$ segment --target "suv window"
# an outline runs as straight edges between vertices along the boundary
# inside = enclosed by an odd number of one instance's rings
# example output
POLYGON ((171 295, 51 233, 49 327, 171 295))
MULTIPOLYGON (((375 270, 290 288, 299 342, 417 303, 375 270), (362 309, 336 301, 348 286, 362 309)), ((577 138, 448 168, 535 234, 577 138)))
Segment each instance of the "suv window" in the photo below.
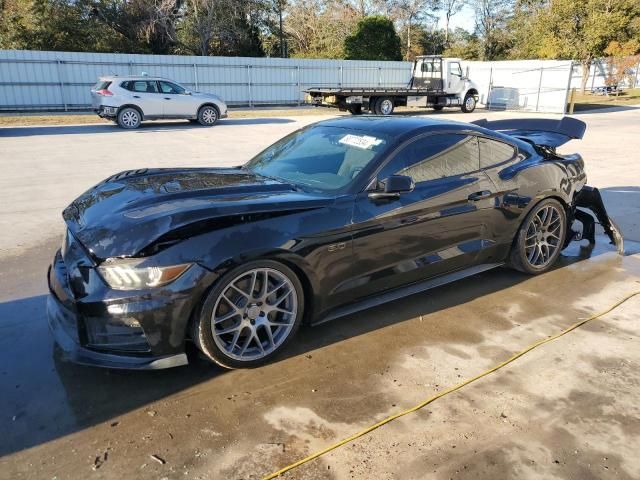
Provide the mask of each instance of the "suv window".
POLYGON ((404 160, 405 167, 396 174, 411 176, 416 183, 469 173, 479 169, 479 154, 477 138, 473 136, 458 134, 441 134, 426 136, 413 142, 405 147, 398 155, 404 160))
POLYGON ((126 81, 121 84, 122 88, 131 91, 141 93, 158 93, 157 85, 155 81, 135 81, 126 81))
POLYGON ((162 81, 158 82, 160 83, 161 92, 165 94, 184 94, 185 90, 184 88, 180 86, 173 83, 162 81))
POLYGON ((507 161, 515 157, 516 153, 516 149, 511 145, 498 141, 482 137, 479 138, 480 156, 480 168, 488 168, 507 161))

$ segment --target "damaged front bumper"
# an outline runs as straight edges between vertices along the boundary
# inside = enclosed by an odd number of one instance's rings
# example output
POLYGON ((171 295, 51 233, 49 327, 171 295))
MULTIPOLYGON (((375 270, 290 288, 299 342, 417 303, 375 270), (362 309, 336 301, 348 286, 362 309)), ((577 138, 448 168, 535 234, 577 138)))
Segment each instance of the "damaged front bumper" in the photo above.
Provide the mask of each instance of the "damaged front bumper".
POLYGON ((573 240, 587 239, 591 243, 595 243, 595 221, 592 215, 580 208, 589 210, 595 214, 599 224, 603 227, 605 234, 610 238, 610 243, 616 247, 617 251, 620 255, 624 255, 624 240, 621 231, 614 221, 610 218, 606 210, 601 194, 597 188, 589 186, 584 186, 576 196, 574 218, 582 223, 583 228, 581 233, 570 231, 567 239, 567 243, 573 240))

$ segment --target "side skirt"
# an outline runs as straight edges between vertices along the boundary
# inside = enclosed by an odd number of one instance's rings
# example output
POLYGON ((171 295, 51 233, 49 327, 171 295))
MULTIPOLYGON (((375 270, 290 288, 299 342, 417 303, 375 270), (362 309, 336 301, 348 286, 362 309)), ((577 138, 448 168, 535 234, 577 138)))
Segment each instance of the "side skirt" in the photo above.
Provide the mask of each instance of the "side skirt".
POLYGON ((346 306, 335 309, 318 321, 312 323, 312 325, 318 325, 345 316, 408 296, 428 290, 489 270, 502 266, 504 262, 496 263, 483 264, 456 271, 433 278, 417 283, 412 284, 376 295, 346 306))

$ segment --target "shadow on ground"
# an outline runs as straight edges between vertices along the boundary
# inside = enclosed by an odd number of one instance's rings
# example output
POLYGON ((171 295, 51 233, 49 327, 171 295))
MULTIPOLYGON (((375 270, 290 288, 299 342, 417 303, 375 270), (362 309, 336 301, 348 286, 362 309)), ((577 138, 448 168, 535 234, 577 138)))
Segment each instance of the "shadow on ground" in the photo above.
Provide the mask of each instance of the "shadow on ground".
MULTIPOLYGON (((46 135, 102 134, 121 132, 120 133, 126 132, 114 124, 88 124, 86 125, 44 126, 26 127, 6 127, 0 128, 0 137, 22 137, 46 135)), ((184 130, 201 130, 212 127, 206 127, 188 122, 181 122, 174 121, 170 122, 147 122, 142 124, 137 130, 125 131, 132 134, 142 134, 154 132, 184 130)), ((296 120, 286 118, 231 118, 220 120, 214 129, 232 125, 257 125, 280 124, 291 123, 296 120)))
MULTIPOLYGON (((0 398, 0 411, 8 428, 0 439, 0 456, 20 451, 95 425, 222 375, 225 371, 200 358, 189 344, 190 365, 162 371, 119 371, 80 366, 70 363, 54 345, 48 330, 45 314, 46 293, 39 294, 0 303, 0 376, 3 394, 0 398)), ((303 355, 314 350, 424 315, 429 315, 492 293, 507 289, 529 277, 506 269, 498 269, 433 290, 429 296, 414 296, 312 328, 303 328, 281 359, 303 355)), ((595 249, 585 249, 575 244, 567 250, 558 264, 558 268, 613 250, 601 235, 595 249)), ((15 257, 4 270, 11 275, 18 272, 20 263, 30 259, 15 257)), ((39 274, 44 275, 47 267, 38 264, 39 274)), ((261 375, 259 369, 246 374, 261 375)), ((40 251, 50 250, 41 246, 40 251)), ((11 288, 16 293, 20 288, 11 288)))

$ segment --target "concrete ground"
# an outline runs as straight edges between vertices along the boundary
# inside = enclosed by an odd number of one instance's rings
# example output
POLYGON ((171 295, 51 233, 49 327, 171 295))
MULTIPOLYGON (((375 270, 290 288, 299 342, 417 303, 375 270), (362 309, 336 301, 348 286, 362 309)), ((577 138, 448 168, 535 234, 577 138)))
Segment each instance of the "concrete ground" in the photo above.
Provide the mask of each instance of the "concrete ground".
MULTIPOLYGON (((619 257, 601 235, 594 251, 575 243, 565 251, 555 271, 533 278, 504 269, 496 270, 311 329, 304 329, 282 360, 259 369, 225 372, 199 360, 186 367, 156 372, 116 372, 69 364, 54 348, 44 320, 45 271, 63 232, 59 211, 83 190, 116 171, 143 167, 237 165, 284 134, 323 117, 229 119, 211 130, 182 123, 152 123, 134 132, 107 125, 0 128, 0 341, 0 479, 168 478, 219 479, 256 479, 500 362, 518 350, 612 304, 640 287, 640 168, 638 164, 640 109, 623 108, 578 115, 589 124, 585 139, 564 148, 581 152, 586 159, 589 183, 601 188, 611 216, 620 224, 626 238, 627 254, 619 257)), ((640 356, 638 328, 639 295, 606 316, 541 348, 492 375, 287 474, 285 478, 379 479, 640 478, 640 356)), ((484 111, 468 115, 444 112, 438 117, 467 121, 485 116, 484 111)), ((517 116, 512 113, 493 114, 493 118, 517 116)))

